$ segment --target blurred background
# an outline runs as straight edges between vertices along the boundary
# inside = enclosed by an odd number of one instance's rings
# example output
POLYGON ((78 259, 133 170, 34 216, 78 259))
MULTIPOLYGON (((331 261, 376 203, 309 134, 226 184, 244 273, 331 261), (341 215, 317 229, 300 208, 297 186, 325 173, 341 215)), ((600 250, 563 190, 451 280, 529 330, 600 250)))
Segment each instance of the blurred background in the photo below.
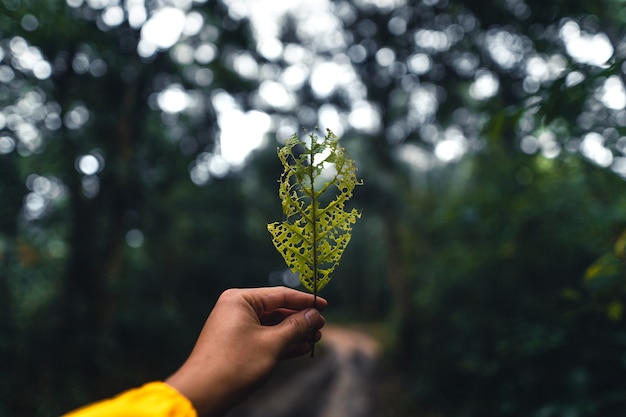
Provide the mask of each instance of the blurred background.
MULTIPOLYGON (((626 8, 621 0, 314 0, 0 0, 0 416, 54 416, 84 403, 169 374, 182 362, 219 293, 232 286, 297 285, 272 245, 266 224, 282 218, 276 183, 281 170, 275 149, 294 133, 331 128, 356 161, 364 186, 358 187, 351 204, 363 213, 335 276, 321 294, 329 300, 329 337, 340 345, 375 343, 376 366, 351 358, 351 366, 370 369, 362 389, 373 402, 366 408, 348 407, 342 416, 549 417, 616 416, 626 414, 626 234, 626 65, 626 8)), ((327 396, 297 392, 296 403, 323 403, 327 396)), ((325 359, 323 344, 318 357, 302 367, 314 368, 325 359)))

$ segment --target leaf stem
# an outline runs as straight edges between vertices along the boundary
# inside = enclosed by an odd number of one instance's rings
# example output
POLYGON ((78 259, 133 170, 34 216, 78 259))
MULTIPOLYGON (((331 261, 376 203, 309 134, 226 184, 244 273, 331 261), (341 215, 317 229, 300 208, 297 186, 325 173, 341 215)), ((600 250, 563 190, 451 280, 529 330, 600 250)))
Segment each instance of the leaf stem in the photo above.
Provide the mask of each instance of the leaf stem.
MULTIPOLYGON (((317 263, 318 253, 317 224, 318 221, 317 216, 317 204, 315 190, 315 179, 314 174, 315 166, 314 161, 316 143, 314 134, 310 136, 312 141, 310 151, 310 163, 309 176, 311 191, 311 205, 312 207, 311 212, 313 228, 313 240, 314 244, 313 253, 313 284, 314 308, 317 308, 318 276, 318 267, 317 263)), ((313 339, 311 343, 311 353, 310 357, 313 358, 315 350, 315 340, 313 339)))

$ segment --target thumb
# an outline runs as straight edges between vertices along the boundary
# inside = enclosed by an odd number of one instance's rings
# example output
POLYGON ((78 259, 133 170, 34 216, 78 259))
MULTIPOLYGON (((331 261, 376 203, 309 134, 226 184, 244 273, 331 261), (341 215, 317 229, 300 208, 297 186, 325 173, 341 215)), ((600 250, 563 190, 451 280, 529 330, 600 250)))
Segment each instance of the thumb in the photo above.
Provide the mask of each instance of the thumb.
POLYGON ((325 320, 318 310, 311 308, 290 315, 278 325, 276 326, 276 330, 279 331, 280 335, 285 345, 288 345, 302 340, 312 333, 312 331, 320 329, 324 326, 325 320))

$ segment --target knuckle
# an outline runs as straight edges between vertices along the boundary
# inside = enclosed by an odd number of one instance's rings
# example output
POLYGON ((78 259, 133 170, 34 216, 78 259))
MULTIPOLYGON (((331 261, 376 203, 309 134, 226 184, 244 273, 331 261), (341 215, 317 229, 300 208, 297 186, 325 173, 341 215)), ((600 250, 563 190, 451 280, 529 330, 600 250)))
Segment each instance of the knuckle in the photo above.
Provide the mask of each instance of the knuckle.
POLYGON ((241 289, 231 288, 227 289, 223 292, 222 293, 219 298, 223 301, 231 301, 237 299, 241 296, 241 289))

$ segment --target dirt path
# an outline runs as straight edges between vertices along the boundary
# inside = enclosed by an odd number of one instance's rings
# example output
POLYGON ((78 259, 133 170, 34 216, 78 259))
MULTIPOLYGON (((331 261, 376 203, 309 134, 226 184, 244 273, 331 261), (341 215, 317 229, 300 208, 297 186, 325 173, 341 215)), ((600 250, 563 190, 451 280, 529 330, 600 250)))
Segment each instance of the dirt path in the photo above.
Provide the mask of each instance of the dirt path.
POLYGON ((362 332, 343 327, 327 325, 323 331, 323 338, 316 348, 316 357, 312 359, 307 357, 283 363, 261 391, 229 414, 228 417, 371 417, 374 406, 371 391, 371 378, 380 348, 374 339, 362 332))

